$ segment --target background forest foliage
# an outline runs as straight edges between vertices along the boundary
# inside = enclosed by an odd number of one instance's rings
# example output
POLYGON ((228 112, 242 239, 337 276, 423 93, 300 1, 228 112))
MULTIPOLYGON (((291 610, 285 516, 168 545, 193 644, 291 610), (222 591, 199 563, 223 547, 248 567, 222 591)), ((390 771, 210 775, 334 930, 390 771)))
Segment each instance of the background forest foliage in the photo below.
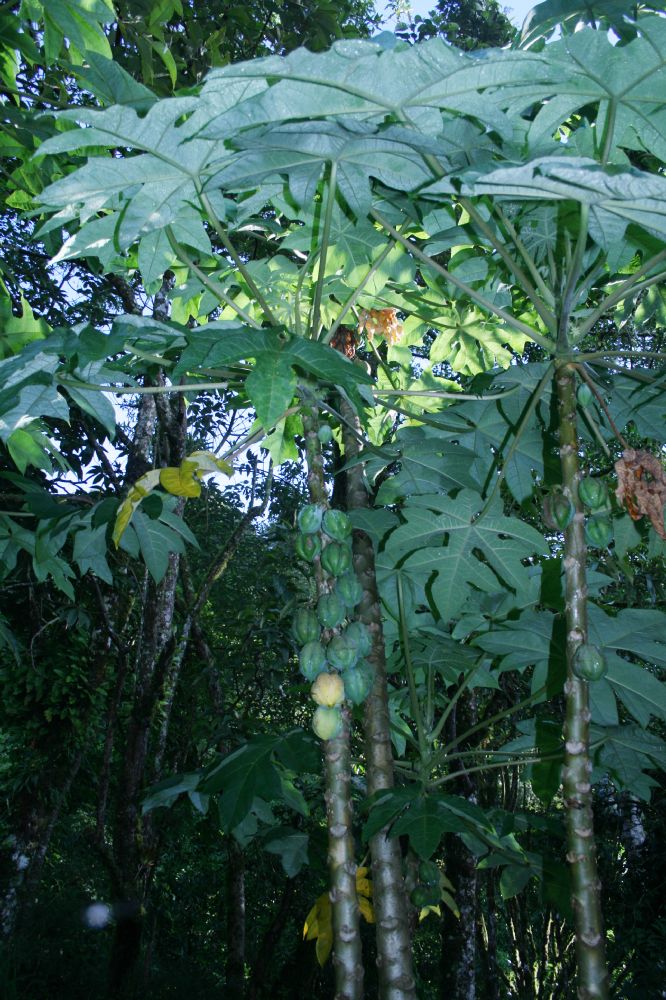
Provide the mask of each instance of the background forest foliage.
POLYGON ((380 33, 383 12, 363 0, 226 4, 213 0, 25 0, 0 4, 2 211, 0 218, 0 574, 1 993, 3 997, 193 997, 484 998, 659 998, 666 982, 664 890, 666 664, 664 466, 666 326, 666 17, 657 4, 545 0, 517 32, 496 0, 444 2, 418 18, 398 3, 396 33, 380 33))

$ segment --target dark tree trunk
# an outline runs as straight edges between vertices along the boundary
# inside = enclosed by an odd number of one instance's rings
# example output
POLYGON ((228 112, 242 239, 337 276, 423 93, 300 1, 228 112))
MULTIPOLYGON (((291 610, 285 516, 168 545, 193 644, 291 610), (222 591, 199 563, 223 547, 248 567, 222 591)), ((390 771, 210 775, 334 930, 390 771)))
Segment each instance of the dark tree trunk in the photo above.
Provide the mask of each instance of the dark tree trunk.
MULTIPOLYGON (((136 651, 134 696, 126 737, 120 780, 118 784, 113 838, 112 865, 119 898, 116 903, 116 919, 109 971, 109 992, 112 997, 130 997, 136 994, 143 922, 157 846, 149 819, 142 819, 140 804, 143 789, 152 771, 150 745, 156 709, 163 694, 164 685, 175 648, 174 620, 179 569, 179 554, 170 555, 166 575, 157 586, 146 575, 143 588, 140 633, 136 651)), ((156 395, 154 412, 148 404, 142 405, 135 435, 135 450, 128 464, 128 473, 143 475, 151 452, 150 436, 152 432, 153 452, 163 465, 179 465, 185 456, 187 426, 185 406, 181 396, 156 395)), ((184 500, 175 511, 182 514, 184 500)), ((164 377, 160 375, 157 382, 164 384, 164 377)))
POLYGON ((478 897, 478 875, 476 871, 476 860, 457 836, 449 835, 445 842, 446 873, 456 889, 455 897, 461 916, 457 920, 447 909, 443 909, 441 937, 442 957, 442 984, 440 995, 447 1000, 476 1000, 477 992, 476 980, 478 897))
POLYGON ((234 839, 230 836, 228 852, 227 895, 227 950, 225 976, 227 995, 235 1000, 243 1000, 245 993, 245 956, 246 934, 245 871, 245 865, 243 853, 234 839))
POLYGON ((286 883, 277 909, 263 936, 258 948, 256 959, 253 965, 249 989, 248 1000, 257 1000, 260 996, 269 994, 269 989, 274 977, 269 974, 275 951, 286 925, 290 912, 290 908, 294 893, 294 879, 289 879, 286 883))

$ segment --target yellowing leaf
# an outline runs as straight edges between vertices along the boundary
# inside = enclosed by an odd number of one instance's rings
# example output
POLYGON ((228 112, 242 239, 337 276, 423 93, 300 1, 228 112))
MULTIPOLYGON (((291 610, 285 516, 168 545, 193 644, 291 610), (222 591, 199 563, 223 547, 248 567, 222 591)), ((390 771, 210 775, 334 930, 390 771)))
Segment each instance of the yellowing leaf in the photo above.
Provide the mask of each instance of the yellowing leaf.
POLYGON ((187 497, 198 497, 201 492, 201 487, 196 477, 197 470, 197 464, 189 459, 184 459, 179 467, 169 467, 161 469, 159 480, 162 487, 173 495, 187 497))
POLYGON ((120 540, 130 521, 135 507, 134 503, 128 498, 119 507, 116 516, 112 539, 117 549, 120 540))
POLYGON ((367 875, 369 868, 358 868, 356 874, 356 890, 358 895, 368 897, 372 896, 372 884, 367 875))
POLYGON ((310 941, 314 939, 320 934, 320 924, 331 923, 330 901, 327 891, 316 900, 306 919, 303 931, 303 937, 310 941))
POLYGON ((316 956, 319 964, 323 967, 329 957, 333 943, 333 936, 332 923, 329 923, 329 926, 319 934, 316 944, 316 956))
POLYGON ((361 914, 368 923, 374 923, 375 919, 373 906, 370 900, 366 896, 358 895, 358 901, 361 914))
MULTIPOLYGON (((303 937, 307 940, 316 940, 316 956, 320 966, 324 965, 330 954, 333 944, 332 911, 330 899, 328 892, 324 892, 318 898, 308 914, 303 929, 303 937)), ((367 877, 369 868, 358 868, 356 874, 356 883, 357 897, 361 914, 368 923, 375 923, 374 909, 369 898, 372 894, 372 883, 367 877)))
POLYGON ((439 905, 428 905, 420 909, 419 916, 419 921, 424 920, 429 914, 433 913, 441 917, 441 911, 439 905))

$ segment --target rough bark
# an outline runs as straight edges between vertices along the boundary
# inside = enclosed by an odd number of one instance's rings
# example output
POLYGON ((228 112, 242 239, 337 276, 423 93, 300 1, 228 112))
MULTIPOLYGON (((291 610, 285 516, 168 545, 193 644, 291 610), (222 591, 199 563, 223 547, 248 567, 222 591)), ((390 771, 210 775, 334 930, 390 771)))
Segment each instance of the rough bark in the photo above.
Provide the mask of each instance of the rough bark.
POLYGON ((246 917, 245 886, 245 866, 243 853, 234 839, 230 836, 228 851, 227 893, 226 906, 227 928, 227 946, 225 976, 227 995, 242 1000, 245 994, 245 973, 246 917))
MULTIPOLYGON (((141 817, 140 799, 149 769, 151 735, 155 721, 155 712, 164 691, 164 686, 176 645, 173 632, 179 569, 179 555, 172 552, 164 579, 156 585, 146 575, 143 590, 140 632, 134 664, 134 695, 126 734, 120 779, 118 783, 111 863, 120 894, 109 966, 109 992, 112 997, 133 996, 137 988, 143 919, 153 867, 155 842, 150 830, 150 822, 141 817)), ((127 477, 144 474, 146 462, 177 466, 185 456, 187 427, 185 404, 180 395, 161 394, 155 397, 154 408, 142 403, 127 472, 127 477)), ((180 501, 175 513, 182 513, 184 501, 180 501)), ((157 381, 164 384, 164 377, 160 373, 157 381)), ((156 313, 161 307, 161 299, 156 304, 156 313)))
POLYGON ((455 888, 455 899, 460 912, 460 919, 456 918, 442 906, 441 941, 441 995, 456 1000, 475 1000, 477 995, 476 966, 478 891, 478 876, 474 858, 456 835, 447 835, 445 842, 446 873, 455 888))
POLYGON ((566 807, 567 839, 567 857, 572 877, 572 901, 576 931, 576 951, 578 967, 578 995, 581 1000, 605 1000, 608 995, 608 978, 605 956, 605 945, 594 835, 591 780, 592 764, 589 752, 589 730, 590 716, 588 683, 576 676, 573 670, 574 655, 579 645, 588 642, 586 564, 587 554, 584 530, 584 514, 578 495, 579 469, 575 382, 574 371, 567 364, 558 369, 555 378, 559 410, 560 457, 564 492, 574 506, 575 514, 565 533, 565 555, 567 650, 565 749, 563 788, 566 807))
MULTIPOLYGON (((370 839, 380 994, 382 1000, 411 1000, 416 997, 412 958, 409 912, 402 868, 402 861, 399 840, 389 837, 385 828, 370 839)), ((354 531, 354 568, 363 588, 363 598, 355 614, 369 629, 373 644, 369 658, 374 670, 374 684, 365 706, 365 748, 368 796, 393 787, 394 781, 381 607, 377 587, 373 544, 368 535, 360 531, 354 531)), ((369 508, 369 499, 362 463, 346 469, 346 498, 348 510, 369 508)), ((359 441, 349 429, 345 428, 344 442, 346 463, 359 455, 359 441)), ((356 413, 342 399, 340 405, 344 418, 359 432, 360 427, 356 413)))

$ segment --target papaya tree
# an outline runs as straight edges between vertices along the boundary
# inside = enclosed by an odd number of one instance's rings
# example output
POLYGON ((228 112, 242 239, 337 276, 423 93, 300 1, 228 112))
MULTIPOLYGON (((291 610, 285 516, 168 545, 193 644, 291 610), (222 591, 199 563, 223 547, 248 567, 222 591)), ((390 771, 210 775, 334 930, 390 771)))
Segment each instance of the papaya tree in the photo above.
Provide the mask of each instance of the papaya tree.
MULTIPOLYGON (((489 863, 511 871, 526 865, 525 853, 475 804, 440 790, 458 774, 561 762, 581 998, 609 995, 592 815, 593 780, 606 773, 620 786, 649 791, 646 771, 663 762, 663 745, 650 725, 666 713, 663 685, 654 672, 664 666, 663 614, 655 609, 613 606, 604 600, 609 578, 594 568, 607 550, 621 559, 640 544, 659 554, 664 527, 662 351, 648 341, 619 350, 609 323, 622 323, 637 301, 659 320, 664 275, 663 60, 665 18, 618 6, 619 44, 591 26, 542 45, 467 55, 436 39, 417 45, 342 41, 320 55, 301 50, 213 70, 197 94, 154 101, 144 114, 126 105, 65 111, 38 155, 75 158, 40 196, 48 230, 64 229, 60 259, 97 258, 104 269, 138 270, 146 289, 158 291, 168 273, 171 316, 120 315, 109 332, 69 331, 29 345, 8 363, 4 415, 8 448, 24 464, 51 446, 37 420, 60 415, 64 392, 98 413, 106 394, 197 399, 204 393, 228 393, 257 418, 227 458, 260 441, 277 465, 307 452, 310 498, 300 554, 312 563, 313 592, 329 660, 349 613, 331 602, 335 533, 321 457, 322 429, 333 421, 345 459, 355 563, 363 593, 357 620, 371 631, 373 686, 366 710, 368 787, 373 791, 366 828, 379 892, 377 934, 383 997, 415 996, 397 835, 427 863, 445 832, 461 834, 489 863), (497 711, 454 736, 446 732, 456 702, 469 687, 496 688, 503 673, 531 671, 529 695, 498 710, 502 718, 538 706, 508 747, 459 746, 494 721, 497 711), (394 789, 388 752, 391 718, 411 746, 394 789), (401 681, 388 696, 382 660, 387 651, 401 681), (150 363, 163 372, 157 384, 144 382, 150 363), (351 360, 364 347, 368 367, 351 360)), ((325 739, 336 988, 340 998, 362 995, 350 787, 350 690, 340 688, 341 665, 313 682, 331 728, 318 727, 325 739)), ((115 527, 117 543, 137 524, 156 485, 185 497, 214 459, 183 453, 167 474, 135 485, 115 527)), ((160 551, 170 550, 175 521, 153 530, 160 551)))

